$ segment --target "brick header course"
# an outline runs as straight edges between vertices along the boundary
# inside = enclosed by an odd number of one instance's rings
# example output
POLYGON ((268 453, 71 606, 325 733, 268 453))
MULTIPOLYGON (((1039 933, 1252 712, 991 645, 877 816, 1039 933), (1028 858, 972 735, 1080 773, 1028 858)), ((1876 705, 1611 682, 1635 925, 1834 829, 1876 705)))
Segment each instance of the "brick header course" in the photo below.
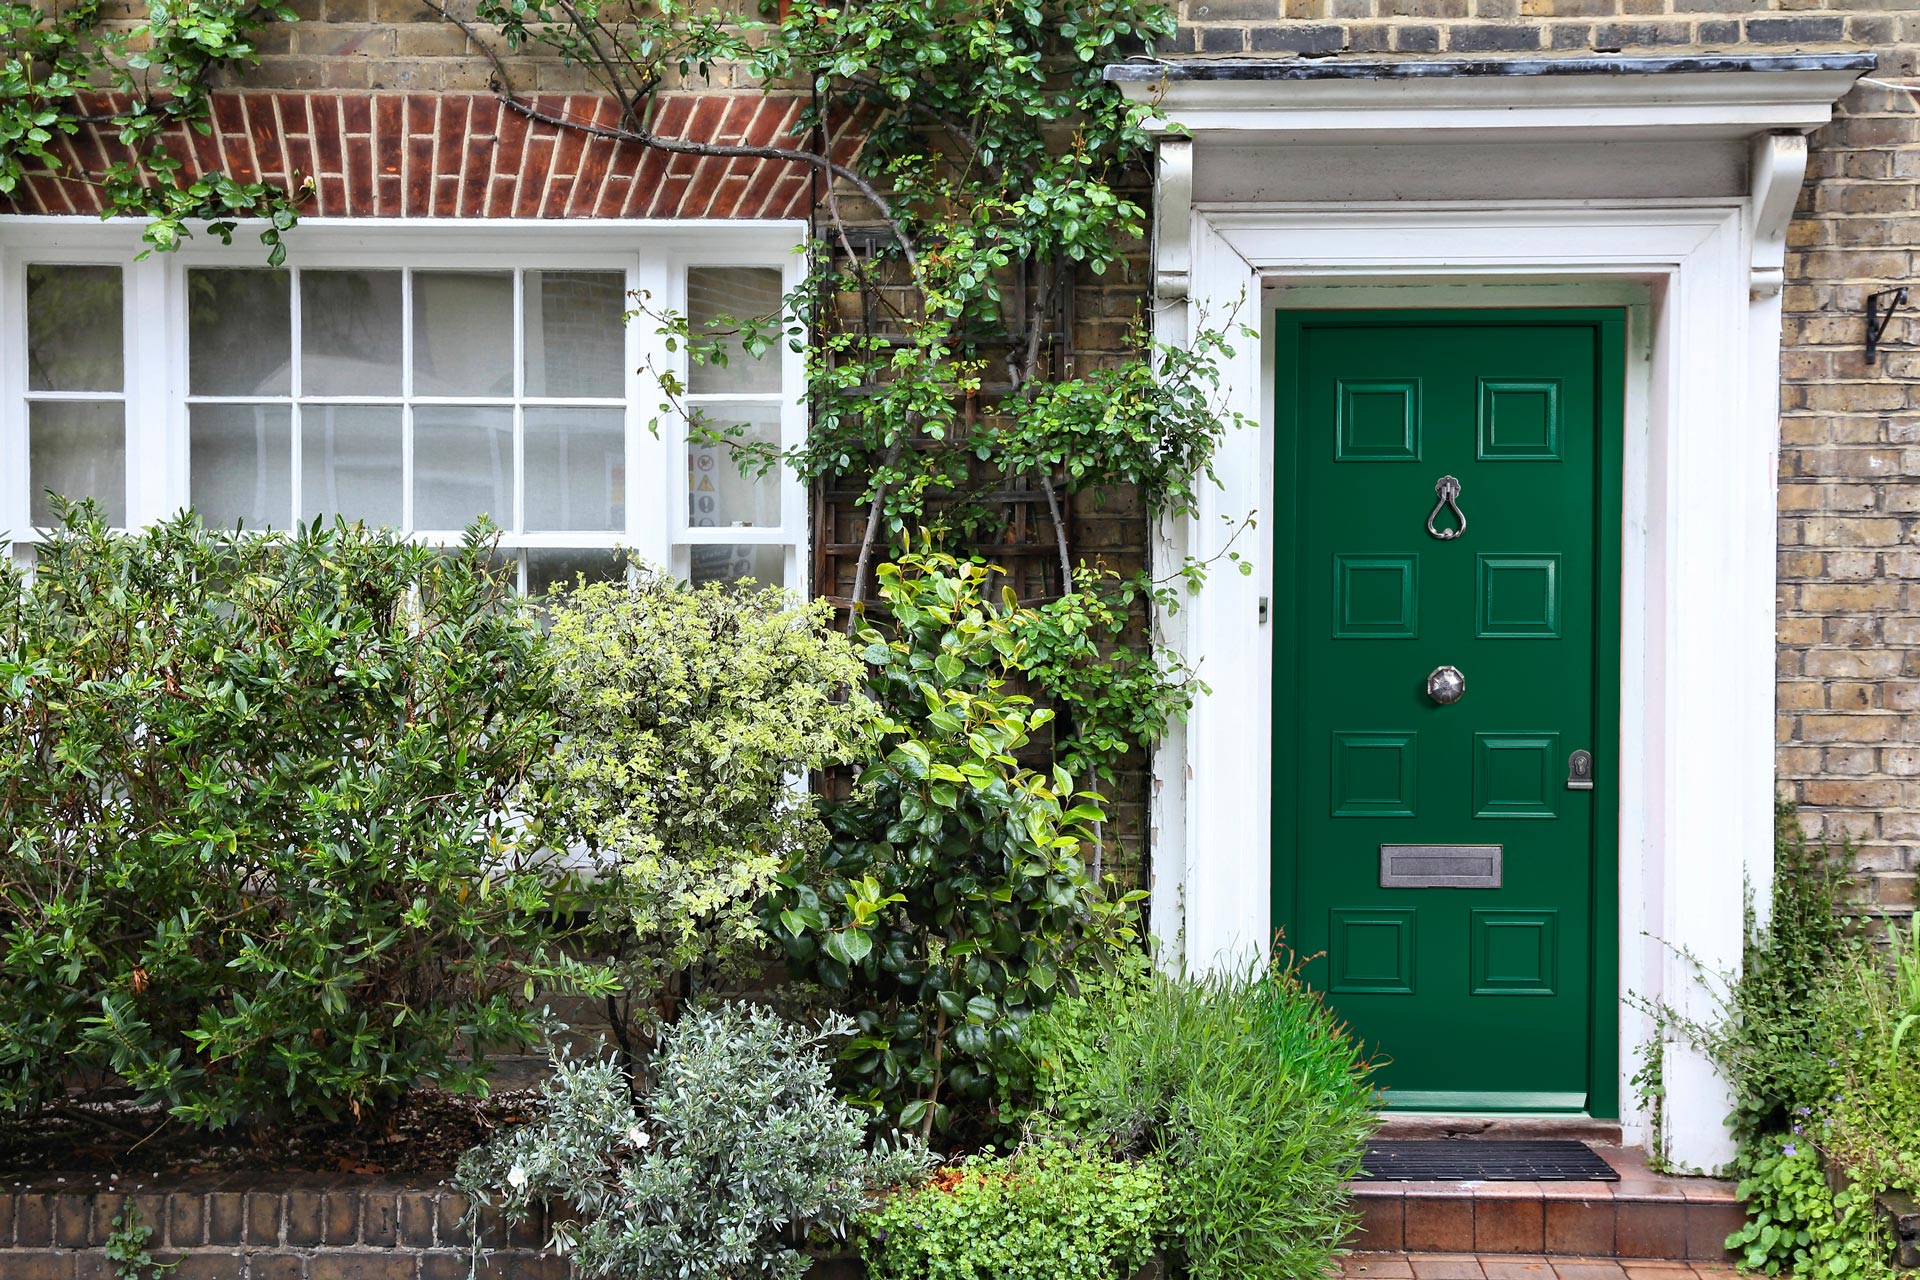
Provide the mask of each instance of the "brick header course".
MULTIPOLYGON (((240 181, 263 181, 292 189, 312 183, 302 216, 419 218, 798 219, 808 216, 814 202, 812 166, 782 160, 676 154, 532 120, 487 94, 228 92, 215 95, 211 135, 175 133, 168 148, 194 172, 223 171, 240 181)), ((754 94, 676 94, 663 97, 653 128, 659 135, 732 145, 789 145, 802 99, 754 94)), ((30 181, 6 213, 99 215, 104 208, 98 187, 45 176, 30 181)), ((617 107, 604 95, 541 95, 532 101, 541 113, 608 129, 618 126, 617 107)), ((103 125, 61 141, 69 165, 83 173, 128 153, 103 125)), ((845 160, 858 146, 850 129, 836 139, 836 157, 845 160)), ((114 104, 103 95, 91 95, 94 114, 105 114, 114 104)))

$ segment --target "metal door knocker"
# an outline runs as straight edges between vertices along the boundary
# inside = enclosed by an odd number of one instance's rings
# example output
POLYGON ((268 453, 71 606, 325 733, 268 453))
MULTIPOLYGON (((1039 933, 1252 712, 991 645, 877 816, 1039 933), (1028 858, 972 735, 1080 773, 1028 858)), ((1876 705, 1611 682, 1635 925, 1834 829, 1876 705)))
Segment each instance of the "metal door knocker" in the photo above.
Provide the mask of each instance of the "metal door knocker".
POLYGON ((1466 532, 1467 520, 1457 500, 1461 492, 1461 481, 1450 475, 1443 475, 1436 484, 1435 489, 1438 500, 1427 519, 1426 528, 1431 536, 1440 540, 1452 540, 1466 532), (1450 507, 1457 522, 1457 527, 1444 529, 1437 528, 1435 522, 1444 509, 1450 507))
POLYGON ((1430 698, 1437 704, 1446 705, 1456 702, 1463 696, 1465 684, 1463 674, 1456 668, 1450 665, 1444 665, 1435 669, 1427 679, 1426 690, 1430 698))

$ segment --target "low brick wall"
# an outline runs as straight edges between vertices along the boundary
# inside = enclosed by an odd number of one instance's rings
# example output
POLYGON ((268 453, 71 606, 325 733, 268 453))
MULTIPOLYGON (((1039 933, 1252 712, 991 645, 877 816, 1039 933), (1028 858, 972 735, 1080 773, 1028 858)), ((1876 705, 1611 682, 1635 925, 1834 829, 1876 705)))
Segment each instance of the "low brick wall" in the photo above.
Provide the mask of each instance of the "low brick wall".
MULTIPOLYGON (((0 1182, 0 1278, 7 1280, 117 1280, 101 1246, 112 1232, 115 1217, 130 1200, 153 1231, 148 1247, 157 1260, 184 1259, 171 1280, 466 1280, 471 1257, 463 1219, 469 1201, 437 1182, 347 1176, 230 1174, 159 1182, 75 1175, 0 1182)), ((478 1274, 496 1280, 565 1280, 570 1270, 564 1261, 537 1252, 546 1224, 534 1221, 512 1231, 493 1217, 483 1224, 483 1239, 497 1247, 484 1256, 478 1274)))

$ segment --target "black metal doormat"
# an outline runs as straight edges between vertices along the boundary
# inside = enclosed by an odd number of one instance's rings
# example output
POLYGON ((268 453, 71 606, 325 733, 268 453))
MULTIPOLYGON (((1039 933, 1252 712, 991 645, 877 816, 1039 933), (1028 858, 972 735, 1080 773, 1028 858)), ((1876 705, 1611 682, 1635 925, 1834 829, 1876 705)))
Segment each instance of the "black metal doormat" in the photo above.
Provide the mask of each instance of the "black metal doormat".
POLYGON ((1386 1181, 1619 1181, 1619 1174, 1584 1143, 1574 1140, 1437 1139, 1429 1140, 1380 1140, 1369 1143, 1362 1165, 1362 1177, 1386 1181))

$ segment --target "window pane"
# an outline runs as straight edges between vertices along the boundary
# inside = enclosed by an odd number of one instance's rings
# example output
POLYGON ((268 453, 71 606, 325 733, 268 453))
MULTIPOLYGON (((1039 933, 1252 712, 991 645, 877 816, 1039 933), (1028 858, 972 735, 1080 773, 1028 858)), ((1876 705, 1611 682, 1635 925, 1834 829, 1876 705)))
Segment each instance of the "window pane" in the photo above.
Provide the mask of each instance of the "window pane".
POLYGON ((304 405, 301 410, 302 466, 301 520, 309 522, 317 517, 363 521, 370 526, 400 526, 403 514, 402 410, 397 406, 332 406, 304 405))
POLYGON ((582 576, 588 581, 612 580, 623 575, 626 567, 626 553, 616 550, 560 550, 534 549, 527 552, 527 593, 535 597, 544 596, 556 585, 574 586, 582 576))
MULTIPOLYGON (((688 272, 688 318, 695 334, 711 327, 730 332, 740 322, 781 314, 781 273, 775 268, 691 268, 688 272)), ((737 392, 778 392, 782 386, 781 354, 785 344, 783 337, 757 358, 747 355, 741 342, 727 343, 728 364, 721 366, 689 363, 688 388, 692 393, 737 392)))
POLYGON ((401 272, 394 271, 304 271, 301 276, 301 395, 306 396, 355 396, 396 395, 401 392, 402 334, 401 272))
POLYGON ((507 396, 513 393, 513 355, 512 276, 508 273, 420 273, 413 275, 414 394, 432 396, 507 396))
POLYGON ((29 406, 29 479, 32 492, 30 518, 37 527, 54 525, 55 517, 48 490, 74 500, 96 498, 111 525, 126 525, 125 431, 122 404, 61 401, 34 403, 29 406))
POLYGON ((291 390, 290 278, 287 272, 258 269, 192 269, 187 272, 189 320, 189 391, 197 395, 288 395, 291 390))
POLYGON ((196 405, 190 411, 190 499, 204 522, 209 528, 229 528, 242 521, 251 528, 288 526, 291 509, 291 409, 285 405, 196 405))
POLYGON ((625 527, 625 412, 614 408, 582 409, 529 408, 525 410, 525 527, 529 531, 620 530, 625 527))
POLYGON ((416 408, 414 415, 414 528, 420 530, 461 530, 484 513, 498 526, 508 529, 512 525, 513 438, 511 409, 425 406, 416 408))
MULTIPOLYGON (((720 527, 778 527, 781 522, 779 486, 780 470, 776 467, 763 476, 742 476, 738 463, 740 455, 728 444, 688 443, 689 525, 697 528, 720 527)), ((742 429, 741 438, 752 443, 777 444, 780 438, 781 406, 772 404, 703 407, 705 425, 716 430, 742 429)))
POLYGON ((626 308, 624 273, 612 272, 534 271, 524 273, 525 394, 537 397, 622 397, 625 389, 624 313, 626 308))
POLYGON ((123 291, 121 270, 115 266, 28 265, 26 274, 28 333, 28 387, 36 391, 120 391, 123 387, 123 291))
POLYGON ((750 578, 759 585, 784 586, 785 549, 782 545, 750 545, 696 545, 691 547, 691 583, 696 586, 711 582, 736 582, 750 578))

